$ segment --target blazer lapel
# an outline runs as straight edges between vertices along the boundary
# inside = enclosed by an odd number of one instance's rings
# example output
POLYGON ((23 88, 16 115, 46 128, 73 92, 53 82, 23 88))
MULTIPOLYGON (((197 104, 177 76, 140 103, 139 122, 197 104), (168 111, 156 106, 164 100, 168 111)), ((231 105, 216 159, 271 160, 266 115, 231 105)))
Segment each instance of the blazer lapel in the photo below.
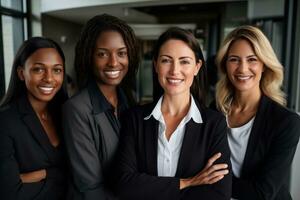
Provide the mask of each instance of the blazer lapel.
POLYGON ((248 169, 250 169, 253 167, 251 165, 252 159, 257 149, 258 142, 261 135, 261 133, 264 129, 265 120, 264 117, 266 116, 265 114, 267 110, 268 104, 267 97, 266 97, 263 95, 260 101, 260 105, 259 105, 258 109, 252 128, 249 138, 243 164, 242 171, 241 175, 242 177, 246 175, 248 171, 248 169))
POLYGON ((53 155, 53 148, 43 127, 32 107, 26 96, 23 96, 18 102, 18 108, 20 112, 22 115, 22 119, 28 128, 29 128, 30 132, 36 140, 40 145, 41 147, 45 152, 49 159, 53 160, 52 159, 51 155, 53 155))
POLYGON ((176 173, 175 177, 180 177, 185 174, 187 173, 185 172, 190 170, 189 169, 190 163, 192 159, 191 156, 196 144, 196 141, 198 141, 198 138, 200 134, 201 128, 201 124, 198 124, 196 123, 192 120, 191 120, 186 124, 186 128, 184 137, 182 145, 179 159, 176 173))
POLYGON ((148 168, 148 172, 152 175, 158 176, 157 175, 157 155, 158 135, 158 130, 159 122, 157 121, 152 117, 150 119, 146 120, 144 120, 144 127, 145 141, 144 141, 146 152, 146 157, 145 157, 147 165, 146 168, 148 168))

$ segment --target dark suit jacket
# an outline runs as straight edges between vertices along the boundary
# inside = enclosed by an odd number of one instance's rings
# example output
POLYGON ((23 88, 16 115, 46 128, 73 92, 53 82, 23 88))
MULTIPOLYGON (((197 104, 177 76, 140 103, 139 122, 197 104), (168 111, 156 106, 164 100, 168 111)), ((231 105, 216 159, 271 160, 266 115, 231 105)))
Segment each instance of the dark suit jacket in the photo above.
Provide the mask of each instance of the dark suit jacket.
MULTIPOLYGON (((105 176, 109 177, 112 158, 114 157, 117 147, 119 139, 119 122, 114 116, 111 106, 98 88, 95 82, 90 82, 87 88, 84 89, 67 101, 63 107, 63 123, 65 140, 73 177, 71 191, 72 194, 70 199, 75 200, 86 200, 113 199, 115 198, 110 189, 109 184, 109 179, 105 176)), ((128 107, 124 96, 120 91, 119 100, 120 107, 128 107)))
POLYGON ((3 108, 0 113, 0 198, 3 200, 42 200, 65 199, 65 190, 66 186, 65 181, 66 180, 64 168, 65 162, 64 163, 65 158, 61 144, 57 147, 52 146, 39 120, 27 98, 24 96, 16 102, 9 105, 3 108), (47 176, 45 180, 34 183, 22 183, 20 177, 20 173, 24 173, 33 171, 46 168, 47 172, 47 176))
POLYGON ((292 112, 273 101, 266 96, 262 96, 249 139, 240 178, 233 177, 233 192, 232 196, 240 200, 258 200, 262 199, 267 200, 290 200, 291 198, 288 185, 290 168, 299 138, 300 128, 300 118, 296 113, 292 112))
POLYGON ((207 109, 200 109, 203 121, 203 124, 198 124, 191 120, 186 124, 186 129, 184 138, 178 163, 177 171, 175 177, 157 177, 157 154, 158 132, 158 122, 152 117, 147 120, 143 119, 150 114, 156 104, 152 104, 134 108, 122 118, 121 135, 121 139, 116 161, 116 168, 117 180, 116 187, 121 199, 166 200, 187 199, 185 200, 198 199, 216 199, 220 200, 225 199, 229 199, 231 195, 231 174, 227 175, 220 181, 214 184, 201 186, 191 187, 180 191, 179 186, 179 179, 194 176, 202 170, 211 156, 218 152, 222 152, 222 157, 215 162, 217 163, 227 163, 230 167, 230 151, 228 145, 226 134, 226 125, 224 117, 220 113, 207 109))

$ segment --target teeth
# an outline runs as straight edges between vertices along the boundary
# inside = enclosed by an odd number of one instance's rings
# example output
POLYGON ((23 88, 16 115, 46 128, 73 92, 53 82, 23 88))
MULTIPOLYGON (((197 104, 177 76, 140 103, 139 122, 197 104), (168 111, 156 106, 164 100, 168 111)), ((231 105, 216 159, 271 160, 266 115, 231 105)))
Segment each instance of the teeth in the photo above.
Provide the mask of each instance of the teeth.
POLYGON ((247 80, 251 78, 251 76, 237 76, 238 79, 243 80, 247 80))
POLYGON ((183 81, 179 79, 168 79, 167 78, 168 82, 176 84, 177 83, 179 83, 183 81))
POLYGON ((39 87, 42 91, 44 93, 48 94, 52 92, 54 88, 52 87, 39 87))
POLYGON ((119 70, 117 71, 106 71, 104 72, 108 77, 113 78, 117 78, 120 74, 121 71, 119 70))

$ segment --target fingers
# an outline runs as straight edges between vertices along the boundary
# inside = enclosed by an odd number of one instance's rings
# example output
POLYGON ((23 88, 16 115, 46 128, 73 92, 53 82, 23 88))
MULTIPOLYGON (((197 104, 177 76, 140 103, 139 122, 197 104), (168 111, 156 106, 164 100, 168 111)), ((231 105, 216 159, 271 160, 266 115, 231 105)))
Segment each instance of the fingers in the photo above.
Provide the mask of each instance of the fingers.
POLYGON ((228 165, 226 164, 218 164, 210 166, 207 170, 206 168, 206 171, 208 175, 216 171, 226 169, 228 168, 228 165))
POLYGON ((213 165, 214 162, 221 157, 221 153, 217 153, 211 157, 208 161, 204 169, 206 169, 213 165))

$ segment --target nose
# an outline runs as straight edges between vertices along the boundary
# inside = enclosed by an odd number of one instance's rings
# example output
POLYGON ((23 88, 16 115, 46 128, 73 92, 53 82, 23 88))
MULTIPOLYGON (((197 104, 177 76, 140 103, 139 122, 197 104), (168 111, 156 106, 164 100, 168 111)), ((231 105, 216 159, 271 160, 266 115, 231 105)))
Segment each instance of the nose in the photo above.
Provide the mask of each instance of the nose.
POLYGON ((170 70, 170 74, 173 75, 178 74, 180 70, 180 64, 177 62, 173 62, 173 64, 171 66, 170 70))
POLYGON ((47 69, 49 70, 45 70, 47 71, 45 72, 43 80, 47 82, 52 82, 53 80, 53 74, 51 69, 47 69))
POLYGON ((110 55, 109 59, 109 63, 108 63, 110 67, 116 67, 118 65, 118 61, 117 57, 114 53, 110 55))
POLYGON ((239 64, 238 71, 241 72, 246 72, 248 69, 248 65, 247 61, 246 61, 243 59, 242 59, 239 64))

